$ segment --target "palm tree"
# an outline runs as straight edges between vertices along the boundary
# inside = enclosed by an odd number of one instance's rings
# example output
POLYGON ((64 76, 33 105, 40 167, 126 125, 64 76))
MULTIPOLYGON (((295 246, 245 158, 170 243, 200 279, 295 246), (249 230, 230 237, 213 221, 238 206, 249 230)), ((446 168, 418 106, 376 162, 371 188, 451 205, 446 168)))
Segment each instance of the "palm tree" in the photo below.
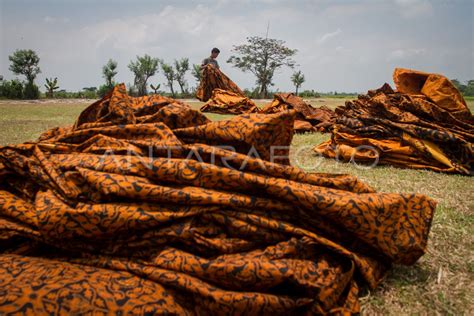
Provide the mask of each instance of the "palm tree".
POLYGON ((298 95, 298 90, 305 81, 305 78, 301 71, 300 70, 298 71, 293 73, 291 79, 296 89, 295 93, 297 97, 298 95))
POLYGON ((50 79, 46 78, 46 82, 45 87, 47 89, 46 96, 52 98, 54 97, 54 90, 55 90, 59 89, 59 85, 57 83, 58 80, 57 77, 53 80, 51 77, 50 79))

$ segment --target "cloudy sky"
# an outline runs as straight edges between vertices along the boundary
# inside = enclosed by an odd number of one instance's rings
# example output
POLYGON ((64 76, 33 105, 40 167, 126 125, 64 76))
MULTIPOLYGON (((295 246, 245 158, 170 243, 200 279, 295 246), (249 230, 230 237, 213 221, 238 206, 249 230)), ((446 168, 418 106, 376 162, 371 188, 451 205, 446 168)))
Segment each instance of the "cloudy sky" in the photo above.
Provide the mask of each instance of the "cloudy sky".
MULTIPOLYGON (((391 75, 394 67, 404 67, 439 73, 462 80, 474 79, 474 0, 362 0, 358 1, 322 0, 204 0, 146 1, 104 0, 100 1, 44 0, 0 0, 0 72, 6 79, 15 77, 8 69, 8 56, 16 49, 34 49, 39 54, 42 73, 37 79, 42 87, 45 77, 58 77, 61 88, 75 90, 102 84, 101 67, 111 57, 119 62, 117 81, 129 83, 134 79, 127 67, 130 60, 145 53, 169 62, 176 58, 189 57, 192 63, 198 63, 209 54, 210 49, 215 46, 221 49, 219 60, 222 69, 242 88, 253 88, 256 79, 249 73, 243 73, 225 62, 230 55, 233 45, 243 44, 248 36, 265 36, 268 22, 270 26, 269 37, 284 40, 288 47, 298 49, 295 59, 306 78, 303 88, 326 92, 331 91, 363 92, 387 82, 391 83, 391 75)), ((283 69, 275 76, 275 89, 282 91, 293 90, 290 79, 293 70, 283 69)), ((160 72, 150 81, 164 83, 164 78, 160 72)), ((189 85, 195 85, 194 80, 189 76, 189 85)))

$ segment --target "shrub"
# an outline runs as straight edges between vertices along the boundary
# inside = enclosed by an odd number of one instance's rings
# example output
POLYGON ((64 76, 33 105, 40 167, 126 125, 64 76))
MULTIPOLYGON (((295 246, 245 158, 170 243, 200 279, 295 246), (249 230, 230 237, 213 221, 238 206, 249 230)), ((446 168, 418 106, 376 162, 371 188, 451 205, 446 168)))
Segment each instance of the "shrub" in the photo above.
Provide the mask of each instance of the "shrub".
POLYGON ((110 86, 106 84, 99 86, 98 90, 97 91, 97 95, 101 98, 105 96, 115 85, 116 83, 112 82, 114 83, 110 86))
POLYGON ((82 93, 83 98, 90 99, 96 99, 98 95, 96 91, 86 90, 84 90, 80 93, 82 93))
POLYGON ((253 89, 255 90, 245 89, 244 88, 244 92, 243 90, 245 96, 252 99, 258 99, 260 97, 258 88, 253 89))
POLYGON ((23 95, 24 99, 38 99, 40 95, 40 92, 38 86, 33 83, 27 83, 24 88, 23 95))
POLYGON ((322 96, 319 93, 313 90, 305 90, 299 93, 299 95, 300 97, 305 98, 319 98, 322 96))
POLYGON ((0 86, 0 97, 4 98, 13 99, 22 99, 23 97, 23 92, 24 88, 23 83, 16 79, 14 80, 9 80, 1 81, 0 86))

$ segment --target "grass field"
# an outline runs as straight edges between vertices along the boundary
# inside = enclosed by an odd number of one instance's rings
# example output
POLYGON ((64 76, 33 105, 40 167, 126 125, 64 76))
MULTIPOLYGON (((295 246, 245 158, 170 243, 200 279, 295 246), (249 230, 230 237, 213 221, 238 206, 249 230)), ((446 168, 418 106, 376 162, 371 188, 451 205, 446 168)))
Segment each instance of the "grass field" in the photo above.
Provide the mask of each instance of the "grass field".
MULTIPOLYGON (((311 151, 312 147, 328 139, 328 134, 316 134, 295 135, 292 144, 292 162, 307 170, 312 171, 354 174, 378 190, 386 192, 417 192, 427 195, 439 201, 432 227, 428 251, 413 267, 395 266, 380 286, 373 292, 365 290, 361 299, 363 314, 418 314, 422 315, 441 314, 463 315, 474 314, 474 196, 474 178, 470 177, 387 167, 378 167, 371 169, 363 169, 355 166, 317 157, 311 151)), ((22 102, 0 101, 0 145, 23 142, 36 139, 41 132, 51 127, 70 125, 91 101, 66 101, 56 100, 40 102, 22 102)), ((313 106, 327 105, 332 108, 343 103, 346 99, 329 98, 309 100, 313 106)), ((229 118, 225 115, 209 114, 209 119, 216 120, 229 118)), ((198 109, 202 103, 198 102, 188 102, 193 108, 198 109)), ((469 99, 468 103, 472 112, 474 109, 474 99, 469 99)))

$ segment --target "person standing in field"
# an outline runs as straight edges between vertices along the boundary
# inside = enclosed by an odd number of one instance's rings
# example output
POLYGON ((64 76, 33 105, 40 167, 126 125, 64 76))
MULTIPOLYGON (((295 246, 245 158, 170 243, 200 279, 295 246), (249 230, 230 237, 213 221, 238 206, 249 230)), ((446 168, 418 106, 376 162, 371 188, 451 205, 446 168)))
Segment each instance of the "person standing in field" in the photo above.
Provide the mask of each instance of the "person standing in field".
POLYGON ((213 48, 211 52, 211 53, 210 57, 206 58, 202 61, 201 67, 201 71, 206 65, 210 64, 218 69, 219 69, 219 65, 216 59, 218 56, 220 52, 221 51, 217 48, 213 48))

